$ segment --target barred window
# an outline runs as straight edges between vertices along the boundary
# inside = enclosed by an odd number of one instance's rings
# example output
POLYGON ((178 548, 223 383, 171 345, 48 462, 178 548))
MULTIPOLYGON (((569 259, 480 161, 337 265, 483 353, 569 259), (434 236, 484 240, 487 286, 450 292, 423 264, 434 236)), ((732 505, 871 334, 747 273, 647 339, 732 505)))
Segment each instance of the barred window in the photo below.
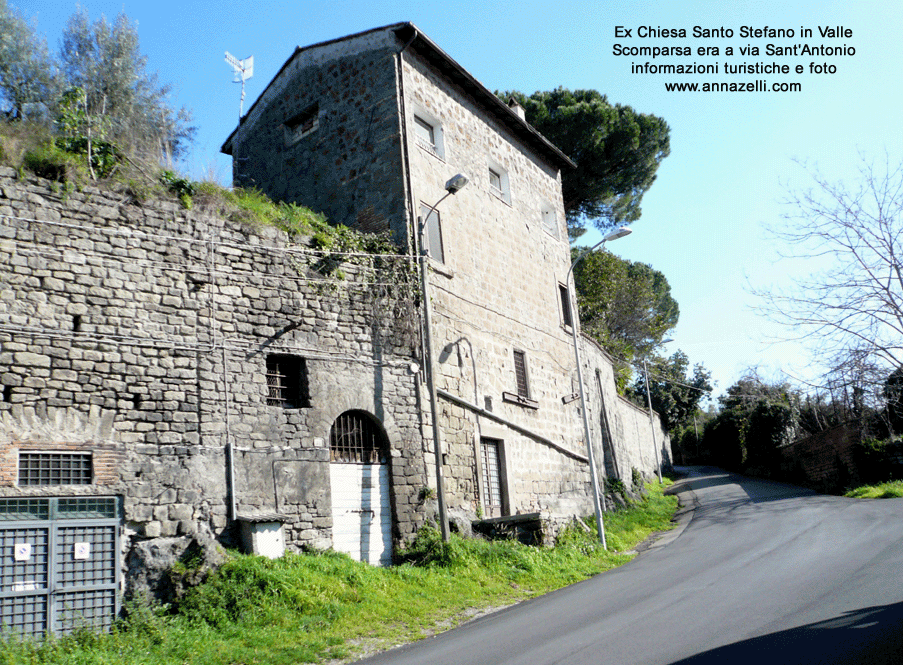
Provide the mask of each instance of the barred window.
POLYGON ((24 486, 75 485, 91 484, 93 478, 92 457, 91 453, 61 453, 25 452, 19 451, 19 465, 18 484, 24 486))
POLYGON ((502 507, 501 473, 500 450, 501 441, 489 438, 481 437, 480 443, 482 467, 482 493, 483 505, 488 515, 493 516, 501 513, 502 507))
POLYGON ((349 411, 340 415, 332 426, 330 434, 330 458, 332 462, 366 464, 386 463, 388 455, 388 442, 378 422, 369 414, 363 411, 349 411))
POLYGON ((306 363, 305 359, 297 356, 277 354, 267 355, 266 363, 267 395, 267 404, 271 406, 280 406, 287 409, 310 407, 309 387, 306 363))

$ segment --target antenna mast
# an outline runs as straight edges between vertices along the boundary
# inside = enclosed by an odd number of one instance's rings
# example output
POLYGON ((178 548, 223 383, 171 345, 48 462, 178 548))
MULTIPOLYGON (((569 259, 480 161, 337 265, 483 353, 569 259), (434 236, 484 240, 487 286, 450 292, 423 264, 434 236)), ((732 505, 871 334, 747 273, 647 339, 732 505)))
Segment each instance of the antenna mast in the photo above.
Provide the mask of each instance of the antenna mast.
POLYGON ((225 52, 225 61, 232 67, 234 75, 233 82, 240 82, 242 86, 241 91, 239 121, 243 115, 243 104, 245 97, 245 81, 253 76, 253 55, 241 60, 236 58, 228 52, 225 52))

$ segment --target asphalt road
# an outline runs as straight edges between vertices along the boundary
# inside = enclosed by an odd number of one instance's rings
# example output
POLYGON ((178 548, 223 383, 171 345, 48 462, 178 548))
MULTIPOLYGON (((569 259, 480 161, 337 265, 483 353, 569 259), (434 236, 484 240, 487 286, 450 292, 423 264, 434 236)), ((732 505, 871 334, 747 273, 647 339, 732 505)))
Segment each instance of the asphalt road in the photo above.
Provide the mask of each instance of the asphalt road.
POLYGON ((867 501, 820 495, 797 487, 731 475, 712 468, 688 468, 690 477, 680 482, 682 499, 695 507, 684 530, 651 548, 623 567, 572 586, 476 620, 446 633, 360 661, 367 664, 494 665, 590 664, 831 663, 903 663, 903 499, 867 501))

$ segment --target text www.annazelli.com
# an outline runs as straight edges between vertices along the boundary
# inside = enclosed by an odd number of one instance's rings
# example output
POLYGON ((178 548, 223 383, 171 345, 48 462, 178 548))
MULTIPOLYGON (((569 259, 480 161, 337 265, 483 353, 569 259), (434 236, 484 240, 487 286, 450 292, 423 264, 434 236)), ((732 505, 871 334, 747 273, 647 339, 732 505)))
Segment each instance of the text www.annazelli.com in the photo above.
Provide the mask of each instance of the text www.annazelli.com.
POLYGON ((799 92, 802 88, 801 83, 795 82, 786 82, 774 83, 769 85, 764 78, 749 82, 725 82, 681 83, 665 82, 666 91, 672 92, 799 92))

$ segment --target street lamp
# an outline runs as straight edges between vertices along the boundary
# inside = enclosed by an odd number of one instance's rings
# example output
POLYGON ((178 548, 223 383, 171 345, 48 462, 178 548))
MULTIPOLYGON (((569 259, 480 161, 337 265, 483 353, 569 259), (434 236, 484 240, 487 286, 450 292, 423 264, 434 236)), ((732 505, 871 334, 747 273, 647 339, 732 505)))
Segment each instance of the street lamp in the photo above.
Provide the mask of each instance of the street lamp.
MULTIPOLYGON (((421 217, 418 221, 418 236, 420 247, 421 288, 424 313, 425 337, 424 341, 427 359, 427 378, 430 400, 430 406, 435 453, 435 467, 440 528, 443 541, 448 542, 450 538, 444 489, 443 460, 438 414, 437 394, 435 380, 435 367, 431 331, 431 305, 428 290, 428 253, 425 237, 426 219, 421 217)), ((447 181, 445 186, 446 192, 430 210, 434 211, 448 196, 455 194, 467 184, 468 180, 463 174, 457 174, 447 181)))
MULTIPOLYGON (((579 314, 576 302, 576 292, 572 296, 573 307, 571 321, 574 350, 575 354, 585 438, 591 476, 598 537, 601 544, 607 549, 602 513, 604 504, 600 503, 600 493, 597 472, 594 459, 594 451, 591 443, 589 423, 588 419, 578 340, 578 334, 579 314)), ((620 228, 604 237, 600 242, 581 253, 572 263, 566 277, 565 283, 570 285, 570 277, 575 267, 588 253, 605 244, 608 240, 614 240, 628 235, 633 231, 625 226, 620 228)), ((604 503, 604 494, 601 500, 604 503)))

